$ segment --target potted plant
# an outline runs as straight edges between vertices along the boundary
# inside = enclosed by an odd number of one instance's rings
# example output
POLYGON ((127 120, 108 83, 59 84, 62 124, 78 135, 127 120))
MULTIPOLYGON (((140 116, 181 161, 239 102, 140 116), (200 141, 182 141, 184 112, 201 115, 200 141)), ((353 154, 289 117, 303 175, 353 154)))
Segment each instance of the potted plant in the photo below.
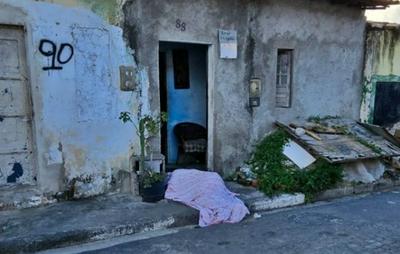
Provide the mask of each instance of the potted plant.
POLYGON ((147 167, 145 163, 146 157, 146 147, 148 144, 148 140, 153 136, 157 135, 163 123, 167 121, 167 116, 165 112, 160 113, 158 116, 154 117, 150 115, 144 115, 143 117, 139 111, 137 119, 137 124, 133 121, 131 112, 121 112, 119 119, 125 123, 129 122, 133 124, 136 130, 136 132, 139 138, 140 147, 139 162, 139 192, 142 197, 142 200, 146 202, 156 202, 163 199, 166 187, 166 177, 165 172, 155 172, 151 169, 147 167))

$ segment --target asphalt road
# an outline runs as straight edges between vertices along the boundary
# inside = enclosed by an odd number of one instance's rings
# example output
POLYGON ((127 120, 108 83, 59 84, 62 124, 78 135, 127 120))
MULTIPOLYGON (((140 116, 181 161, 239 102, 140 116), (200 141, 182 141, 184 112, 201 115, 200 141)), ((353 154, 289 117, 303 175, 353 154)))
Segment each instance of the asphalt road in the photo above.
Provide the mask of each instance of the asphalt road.
POLYGON ((95 251, 85 253, 205 253, 231 254, 236 253, 325 253, 400 253, 400 190, 386 193, 379 193, 357 198, 350 198, 323 204, 300 207, 288 210, 262 214, 261 219, 249 218, 241 223, 233 225, 221 225, 204 228, 182 229, 175 233, 148 239, 129 242, 95 251))

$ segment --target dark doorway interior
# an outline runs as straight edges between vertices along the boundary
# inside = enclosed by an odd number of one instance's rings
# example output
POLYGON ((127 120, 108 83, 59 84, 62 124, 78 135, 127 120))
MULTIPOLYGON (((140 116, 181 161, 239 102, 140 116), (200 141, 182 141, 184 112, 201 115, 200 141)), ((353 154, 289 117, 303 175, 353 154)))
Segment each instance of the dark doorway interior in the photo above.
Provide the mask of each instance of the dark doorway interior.
POLYGON ((374 117, 374 124, 390 128, 396 123, 400 122, 400 82, 378 82, 376 86, 375 102, 374 117))
POLYGON ((168 121, 161 131, 161 151, 166 156, 167 170, 171 171, 177 168, 189 168, 206 169, 207 143, 207 53, 208 47, 204 45, 182 43, 160 42, 159 62, 160 86, 160 110, 168 113, 168 121))

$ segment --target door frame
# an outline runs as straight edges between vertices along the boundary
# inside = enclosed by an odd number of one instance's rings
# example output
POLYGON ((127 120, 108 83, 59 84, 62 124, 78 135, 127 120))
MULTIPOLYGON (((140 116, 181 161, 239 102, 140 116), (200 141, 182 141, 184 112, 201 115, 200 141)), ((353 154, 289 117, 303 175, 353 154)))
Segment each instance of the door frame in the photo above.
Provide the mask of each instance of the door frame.
MULTIPOLYGON (((157 46, 157 63, 161 62, 160 61, 159 57, 160 43, 164 42, 169 43, 176 43, 195 44, 200 45, 207 46, 206 72, 207 74, 207 136, 207 151, 206 166, 209 171, 214 171, 214 125, 214 95, 215 81, 214 68, 215 50, 215 46, 210 42, 199 41, 177 40, 159 40, 157 46)), ((160 91, 159 75, 160 71, 159 68, 159 64, 157 64, 157 73, 158 87, 158 91, 160 91)))
MULTIPOLYGON (((160 111, 161 113, 164 109, 167 113, 168 111, 168 101, 167 96, 168 98, 167 69, 167 53, 164 51, 160 51, 160 49, 158 55, 159 59, 158 64, 159 80, 158 84, 159 84, 160 106, 160 111), (164 55, 163 59, 161 59, 161 55, 164 55), (161 67, 165 69, 161 72, 161 67), (164 100, 164 102, 162 102, 162 97, 164 100), (164 82, 161 82, 162 78, 164 82), (165 106, 163 105, 165 102, 165 106), (163 88, 161 87, 164 86, 163 88)), ((168 157, 169 159, 168 152, 168 124, 166 123, 162 125, 160 132, 160 144, 161 148, 160 151, 165 153, 164 155, 165 163, 168 164, 168 157), (163 145, 164 147, 164 152, 163 149, 163 145)))

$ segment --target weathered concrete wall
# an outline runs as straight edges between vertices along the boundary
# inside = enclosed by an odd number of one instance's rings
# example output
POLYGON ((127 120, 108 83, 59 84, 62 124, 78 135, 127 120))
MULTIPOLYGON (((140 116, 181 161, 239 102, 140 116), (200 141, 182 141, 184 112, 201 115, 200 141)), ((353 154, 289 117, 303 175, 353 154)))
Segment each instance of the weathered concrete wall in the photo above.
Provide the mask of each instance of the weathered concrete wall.
MULTIPOLYGON (((372 123, 374 114, 376 88, 377 82, 400 82, 400 25, 383 23, 371 23, 368 27, 366 38, 365 61, 363 91, 362 96, 361 119, 362 121, 372 123)), ((395 129, 398 124, 396 124, 393 129, 395 129)))
POLYGON ((207 0, 191 1, 172 0, 168 1, 144 0, 131 0, 124 5, 125 23, 124 29, 129 39, 131 47, 136 49, 138 62, 149 67, 151 110, 159 111, 158 50, 159 41, 171 41, 209 44, 209 74, 213 82, 209 83, 209 122, 213 138, 213 162, 207 166, 219 172, 230 172, 245 160, 252 149, 252 145, 272 129, 274 120, 287 120, 307 117, 311 115, 338 115, 358 119, 361 88, 360 84, 362 71, 365 19, 361 10, 340 5, 330 5, 328 1, 286 0, 254 1, 207 0), (275 107, 276 60, 278 48, 294 48, 293 93, 292 108, 284 109, 275 107), (218 38, 218 29, 232 29, 238 31, 238 60, 219 60, 218 38), (248 104, 248 81, 254 76, 262 79, 261 107, 251 110, 248 104), (176 24, 177 19, 186 24, 186 30, 177 29, 176 24))
MULTIPOLYGON (((26 30, 27 61, 34 116, 33 121, 33 137, 35 149, 37 177, 37 185, 43 193, 53 193, 71 188, 75 189, 75 197, 85 197, 105 192, 111 188, 113 177, 120 170, 129 170, 129 157, 137 142, 134 130, 132 126, 122 124, 118 117, 120 112, 134 109, 137 104, 136 93, 119 91, 119 65, 136 66, 132 53, 125 44, 122 31, 119 27, 110 25, 106 18, 102 18, 86 8, 82 7, 85 2, 95 9, 100 7, 89 1, 68 2, 76 7, 71 8, 62 5, 32 1, 16 1, 0 0, 0 24, 22 25, 26 30), (42 69, 52 65, 52 56, 46 56, 39 50, 40 42, 44 39, 51 41, 44 45, 45 51, 51 51, 51 43, 55 44, 57 55, 63 43, 70 45, 74 52, 71 59, 65 63, 61 63, 56 59, 55 64, 63 69, 42 69)), ((119 1, 107 1, 105 17, 109 16, 116 18, 115 14, 107 14, 111 8, 107 5, 114 3, 118 6, 119 1)), ((68 59, 71 49, 61 52, 61 59, 68 59)), ((146 84, 145 74, 138 76, 146 84)), ((115 19, 112 23, 118 23, 115 19)))

